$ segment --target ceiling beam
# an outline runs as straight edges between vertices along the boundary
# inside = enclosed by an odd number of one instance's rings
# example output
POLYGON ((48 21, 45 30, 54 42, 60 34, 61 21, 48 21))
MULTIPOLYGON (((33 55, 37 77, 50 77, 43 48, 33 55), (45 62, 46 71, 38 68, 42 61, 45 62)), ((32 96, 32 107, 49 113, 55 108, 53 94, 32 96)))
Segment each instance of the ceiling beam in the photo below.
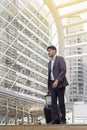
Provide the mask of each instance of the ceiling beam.
POLYGON ((83 46, 87 46, 87 42, 80 42, 82 43, 78 43, 70 45, 65 45, 65 48, 70 48, 76 47, 80 46, 78 47, 83 46))
POLYGON ((72 58, 76 58, 74 59, 79 58, 83 58, 87 57, 87 53, 85 53, 81 54, 73 55, 65 56, 66 61, 67 60, 72 58))
POLYGON ((83 34, 87 34, 87 31, 79 31, 81 32, 76 32, 71 34, 67 34, 63 37, 65 38, 69 37, 67 38, 79 35, 81 36, 83 34))
POLYGON ((68 24, 63 25, 63 28, 66 28, 70 26, 70 27, 73 26, 81 24, 87 23, 87 19, 83 19, 85 20, 80 20, 80 21, 68 24))
POLYGON ((77 10, 77 8, 75 11, 67 13, 68 14, 60 15, 60 18, 64 18, 78 14, 87 12, 87 7, 85 7, 85 8, 77 10))
POLYGON ((61 8, 75 4, 79 4, 78 3, 87 1, 87 0, 71 0, 67 2, 61 2, 61 4, 57 5, 56 8, 57 9, 61 8))

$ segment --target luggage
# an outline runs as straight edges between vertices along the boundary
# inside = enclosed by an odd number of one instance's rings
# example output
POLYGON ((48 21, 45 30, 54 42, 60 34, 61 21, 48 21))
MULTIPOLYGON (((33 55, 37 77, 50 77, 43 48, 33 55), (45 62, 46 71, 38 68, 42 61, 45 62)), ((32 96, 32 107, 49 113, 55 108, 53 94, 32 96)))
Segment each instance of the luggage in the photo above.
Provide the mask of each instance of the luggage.
MULTIPOLYGON (((51 120, 51 99, 50 95, 46 95, 45 98, 46 96, 46 103, 44 109, 44 114, 47 125, 51 120)), ((60 124, 60 116, 59 105, 58 107, 58 119, 57 124, 60 124)))
POLYGON ((51 108, 47 108, 49 107, 47 106, 44 107, 44 112, 45 118, 47 125, 51 120, 51 108))

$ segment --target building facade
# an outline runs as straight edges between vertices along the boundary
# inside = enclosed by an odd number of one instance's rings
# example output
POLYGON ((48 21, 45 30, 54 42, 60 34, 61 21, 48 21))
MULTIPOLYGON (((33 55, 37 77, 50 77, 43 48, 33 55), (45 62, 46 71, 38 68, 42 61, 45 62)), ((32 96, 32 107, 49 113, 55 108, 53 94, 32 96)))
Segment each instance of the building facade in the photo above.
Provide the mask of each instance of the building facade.
MULTIPOLYGON (((49 29, 49 23, 46 18, 43 17, 32 5, 28 0, 5 0, 7 1, 2 1, 0 4, 0 94, 1 98, 0 105, 0 114, 1 119, 0 121, 2 121, 3 116, 5 117, 3 123, 8 124, 9 122, 9 116, 12 117, 16 115, 16 118, 17 119, 17 115, 19 117, 23 115, 24 110, 29 112, 30 108, 36 105, 39 107, 45 103, 45 96, 47 92, 47 69, 48 59, 47 52, 46 50, 48 45, 50 45, 51 37, 51 29, 49 29), (2 95, 5 94, 4 98, 5 97, 8 97, 6 101, 5 102, 2 95), (9 111, 14 114, 10 115, 9 115, 7 111, 9 111), (27 102, 25 106, 23 106, 23 101, 27 102), (7 105, 2 107, 3 102, 7 104, 7 105), (20 108, 22 112, 22 113, 18 112, 19 110, 20 108), (11 104, 13 107, 10 109, 11 104), (15 107, 15 111, 13 112, 14 107, 15 107), (9 101, 10 99, 10 103, 9 105, 9 101)), ((17 124, 17 120, 14 122, 17 124)))
POLYGON ((77 22, 81 21, 81 17, 76 15, 74 16, 70 16, 72 17, 67 18, 67 24, 70 25, 66 28, 65 45, 66 49, 65 56, 66 54, 66 59, 69 58, 67 61, 68 66, 69 78, 69 99, 68 97, 69 102, 73 102, 82 101, 87 102, 87 98, 86 94, 87 84, 86 86, 87 82, 87 76, 86 74, 87 70, 86 65, 87 67, 87 57, 86 59, 85 55, 87 48, 87 44, 86 46, 87 40, 87 33, 84 28, 84 24, 83 23, 81 24, 76 24, 74 25, 73 23, 79 23, 77 22), (71 25, 73 24, 73 26, 71 25))

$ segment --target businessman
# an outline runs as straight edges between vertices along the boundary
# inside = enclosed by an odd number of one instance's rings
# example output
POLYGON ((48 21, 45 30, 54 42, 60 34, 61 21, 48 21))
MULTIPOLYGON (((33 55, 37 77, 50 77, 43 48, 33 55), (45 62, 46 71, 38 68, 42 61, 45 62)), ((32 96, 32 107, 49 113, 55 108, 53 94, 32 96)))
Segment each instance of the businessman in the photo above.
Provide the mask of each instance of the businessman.
POLYGON ((51 116, 52 120, 51 121, 49 124, 57 124, 58 116, 57 101, 58 99, 59 105, 59 106, 61 114, 60 124, 65 124, 66 122, 66 116, 65 103, 64 99, 65 89, 68 84, 67 80, 65 74, 66 76, 66 65, 63 57, 58 56, 56 55, 57 51, 55 46, 48 46, 47 49, 48 55, 51 59, 48 64, 48 95, 50 92, 51 96, 52 107, 51 116))

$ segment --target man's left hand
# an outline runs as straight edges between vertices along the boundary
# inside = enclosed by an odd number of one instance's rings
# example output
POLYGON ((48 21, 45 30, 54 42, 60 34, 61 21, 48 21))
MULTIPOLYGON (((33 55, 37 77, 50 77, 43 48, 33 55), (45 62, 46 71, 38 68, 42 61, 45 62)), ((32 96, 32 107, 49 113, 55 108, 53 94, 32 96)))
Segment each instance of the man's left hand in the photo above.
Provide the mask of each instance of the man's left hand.
POLYGON ((58 80, 55 80, 53 84, 52 85, 53 88, 57 88, 58 84, 58 80))

